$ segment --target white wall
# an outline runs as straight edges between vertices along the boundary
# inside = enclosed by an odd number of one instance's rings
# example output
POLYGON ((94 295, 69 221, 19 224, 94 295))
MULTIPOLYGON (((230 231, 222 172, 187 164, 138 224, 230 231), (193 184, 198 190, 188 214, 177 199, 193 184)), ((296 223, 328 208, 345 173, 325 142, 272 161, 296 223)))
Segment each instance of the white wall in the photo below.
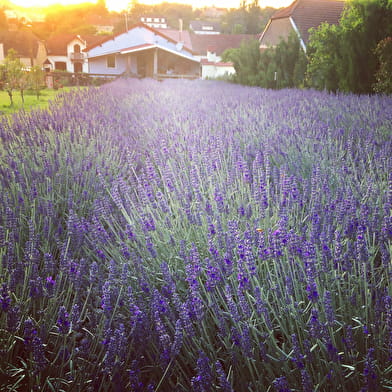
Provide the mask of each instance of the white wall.
POLYGON ((210 79, 231 75, 235 73, 235 70, 233 66, 222 66, 211 64, 202 64, 202 79, 212 78, 210 79))

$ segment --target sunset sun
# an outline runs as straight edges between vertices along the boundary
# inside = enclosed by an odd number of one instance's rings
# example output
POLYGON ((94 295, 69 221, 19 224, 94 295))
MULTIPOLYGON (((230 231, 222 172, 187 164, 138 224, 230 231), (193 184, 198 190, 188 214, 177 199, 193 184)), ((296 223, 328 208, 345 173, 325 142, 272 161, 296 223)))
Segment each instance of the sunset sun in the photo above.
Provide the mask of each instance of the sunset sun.
MULTIPOLYGON (((208 6, 212 6, 228 8, 239 8, 241 1, 239 0, 164 0, 167 2, 172 2, 191 5, 195 8, 208 6)), ((69 0, 14 0, 13 3, 19 6, 28 7, 45 7, 57 4, 64 5, 71 5, 89 2, 94 3, 97 1, 69 0)), ((129 0, 107 0, 106 3, 107 8, 111 11, 115 11, 119 12, 128 8, 131 1, 129 0)), ((277 8, 289 5, 293 0, 261 0, 259 3, 260 7, 264 7, 268 6, 277 8)), ((163 0, 141 0, 138 2, 149 5, 154 5, 163 2, 163 0)))

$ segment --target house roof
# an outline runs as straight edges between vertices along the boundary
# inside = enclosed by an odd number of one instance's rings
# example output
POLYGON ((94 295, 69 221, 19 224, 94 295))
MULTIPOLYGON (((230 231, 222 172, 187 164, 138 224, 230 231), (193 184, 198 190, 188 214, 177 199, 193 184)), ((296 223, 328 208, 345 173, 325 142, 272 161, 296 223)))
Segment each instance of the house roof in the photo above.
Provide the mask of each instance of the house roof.
POLYGON ((149 28, 146 24, 141 23, 134 26, 126 32, 117 35, 109 39, 107 39, 98 46, 85 49, 88 53, 88 58, 95 58, 105 56, 112 54, 126 54, 139 51, 149 50, 154 48, 162 50, 190 60, 198 62, 198 60, 193 56, 194 52, 190 49, 184 46, 184 44, 172 39, 153 28, 149 28))
POLYGON ((185 47, 192 49, 192 43, 190 31, 184 30, 181 33, 179 30, 171 29, 157 29, 159 28, 155 29, 162 34, 166 36, 171 38, 173 41, 178 42, 183 42, 185 47))
POLYGON ((206 66, 211 65, 217 67, 232 67, 233 65, 233 63, 231 62, 218 62, 210 61, 207 59, 203 59, 199 62, 204 66, 206 66))
MULTIPOLYGON (((179 41, 170 36, 170 34, 166 34, 166 32, 170 29, 158 29, 151 27, 144 23, 140 22, 136 24, 135 24, 128 29, 128 32, 133 29, 140 27, 147 29, 167 40, 170 42, 177 44, 179 41)), ((128 33, 126 32, 120 32, 120 33, 113 35, 110 36, 104 39, 100 42, 95 43, 87 46, 87 48, 83 51, 89 51, 94 48, 112 40, 122 35, 128 33)), ((191 48, 184 45, 184 49, 190 51, 188 52, 192 52, 191 48)))
POLYGON ((213 22, 198 20, 192 20, 189 25, 190 25, 190 28, 194 31, 204 31, 204 30, 208 31, 213 31, 218 32, 221 30, 220 23, 218 22, 213 22), (207 29, 203 29, 203 27, 212 27, 212 30, 211 29, 205 30, 207 29))
POLYGON ((30 58, 32 57, 36 57, 37 53, 39 40, 34 34, 29 31, 0 31, 0 41, 3 45, 4 51, 5 56, 11 48, 17 51, 17 54, 21 57, 26 57, 30 58))
POLYGON ((50 38, 46 41, 46 46, 48 55, 67 55, 67 46, 72 40, 77 39, 84 43, 84 42, 88 45, 95 45, 100 43, 107 38, 106 37, 90 35, 86 35, 80 36, 73 34, 62 33, 54 36, 50 38))
POLYGON ((340 18, 342 14, 345 4, 345 0, 295 0, 291 5, 278 11, 271 16, 271 20, 291 17, 298 29, 301 37, 304 42, 307 43, 309 38, 309 29, 317 27, 324 22, 331 24, 338 24, 340 18))
POLYGON ((46 41, 46 46, 48 55, 67 55, 67 45, 74 39, 78 39, 77 35, 73 34, 62 33, 54 36, 50 38, 46 41))
POLYGON ((259 38, 255 35, 245 34, 240 34, 236 35, 232 34, 221 34, 211 35, 207 34, 203 35, 199 34, 191 34, 192 47, 193 51, 200 55, 206 55, 208 51, 213 51, 219 56, 227 49, 240 47, 240 46, 243 41, 247 41, 259 38))

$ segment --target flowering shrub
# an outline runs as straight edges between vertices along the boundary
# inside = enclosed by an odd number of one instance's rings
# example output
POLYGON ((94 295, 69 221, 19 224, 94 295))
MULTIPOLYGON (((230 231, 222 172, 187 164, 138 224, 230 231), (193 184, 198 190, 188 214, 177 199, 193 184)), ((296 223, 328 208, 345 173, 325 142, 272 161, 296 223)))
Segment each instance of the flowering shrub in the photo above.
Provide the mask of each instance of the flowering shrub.
POLYGON ((392 293, 391 289, 392 189, 392 98, 384 96, 329 95, 323 92, 291 90, 272 91, 216 82, 186 81, 121 80, 101 87, 60 95, 48 110, 16 115, 0 124, 0 348, 0 379, 5 390, 22 391, 330 391, 379 391, 392 388, 392 293))

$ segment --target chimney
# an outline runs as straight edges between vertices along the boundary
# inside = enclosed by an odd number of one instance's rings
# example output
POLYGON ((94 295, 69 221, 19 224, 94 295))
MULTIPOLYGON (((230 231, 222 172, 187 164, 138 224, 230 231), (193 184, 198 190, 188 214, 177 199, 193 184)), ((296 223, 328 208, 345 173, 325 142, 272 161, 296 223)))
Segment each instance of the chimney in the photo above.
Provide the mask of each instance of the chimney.
POLYGON ((179 41, 182 42, 183 40, 182 36, 183 28, 183 20, 181 17, 179 20, 179 41))

